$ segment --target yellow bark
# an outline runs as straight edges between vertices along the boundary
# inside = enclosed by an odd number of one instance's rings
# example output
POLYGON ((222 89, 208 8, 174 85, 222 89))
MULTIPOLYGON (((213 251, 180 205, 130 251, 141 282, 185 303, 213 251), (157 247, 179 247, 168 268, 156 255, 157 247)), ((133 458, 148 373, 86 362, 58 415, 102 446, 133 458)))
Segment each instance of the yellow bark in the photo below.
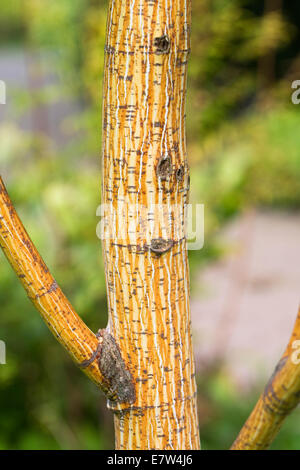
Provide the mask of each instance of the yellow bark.
POLYGON ((109 315, 108 329, 119 345, 124 359, 132 375, 137 399, 131 406, 115 402, 108 405, 115 411, 116 449, 199 449, 199 439, 196 400, 195 372, 191 337, 187 248, 184 230, 184 218, 188 195, 189 180, 185 136, 185 107, 187 62, 190 50, 190 0, 159 0, 152 2, 137 0, 111 0, 108 15, 103 102, 103 174, 102 201, 105 206, 104 217, 107 224, 106 239, 102 242, 105 261, 109 315))
MULTIPOLYGON (((108 327, 96 335, 90 331, 71 306, 32 243, 15 210, 0 177, 0 245, 32 301, 53 333, 75 361, 104 392, 114 413, 116 449, 140 449, 179 450, 200 448, 197 413, 195 371, 191 333, 189 294, 189 278, 185 224, 189 187, 189 170, 187 162, 185 135, 185 111, 187 64, 190 48, 190 0, 110 0, 108 17, 103 102, 103 176, 102 193, 104 222, 102 231, 109 312, 108 327)), ((289 345, 251 415, 233 445, 231 449, 263 449, 268 447, 277 433, 284 419, 300 401, 300 360, 295 347, 300 342, 300 312, 289 345)))
POLYGON ((108 379, 104 377, 99 368, 96 360, 90 361, 96 350, 100 352, 99 343, 102 339, 97 337, 83 322, 61 290, 33 244, 17 214, 9 197, 3 182, 0 176, 0 246, 31 300, 54 335, 70 354, 72 358, 79 366, 84 366, 85 373, 112 399, 116 399, 115 392, 112 390, 108 379))
POLYGON ((107 238, 103 241, 109 310, 108 327, 97 335, 91 332, 76 313, 53 278, 25 230, 0 179, 0 239, 1 247, 32 301, 53 333, 70 354, 74 360, 105 393, 109 400, 109 407, 115 412, 116 445, 117 449, 198 449, 200 445, 198 429, 195 375, 190 322, 188 261, 185 233, 185 216, 189 185, 189 171, 186 158, 185 125, 186 70, 190 44, 190 0, 170 0, 151 2, 139 0, 112 0, 109 7, 105 65, 103 120, 103 188, 104 218, 108 223, 107 238))
POLYGON ((284 420, 300 402, 300 310, 299 310, 293 332, 288 345, 273 374, 265 388, 256 405, 231 448, 233 450, 260 450, 268 448, 279 431, 284 420))

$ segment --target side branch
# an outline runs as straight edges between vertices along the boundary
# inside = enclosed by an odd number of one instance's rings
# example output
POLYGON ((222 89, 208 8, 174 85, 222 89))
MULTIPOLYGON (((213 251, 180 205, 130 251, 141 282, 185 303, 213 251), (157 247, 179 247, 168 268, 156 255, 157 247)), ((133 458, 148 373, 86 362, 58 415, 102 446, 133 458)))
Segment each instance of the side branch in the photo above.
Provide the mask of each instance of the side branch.
POLYGON ((283 355, 251 414, 241 430, 237 438, 233 444, 230 450, 259 450, 268 448, 279 431, 284 420, 300 402, 300 325, 300 308, 299 310, 293 332, 288 345, 283 355))
POLYGON ((82 367, 91 380, 97 384, 110 400, 133 401, 134 393, 130 380, 130 375, 126 368, 116 345, 112 348, 113 338, 102 329, 97 336, 88 328, 78 315, 58 285, 32 242, 16 212, 0 176, 0 246, 31 300, 54 335, 69 353, 76 364, 82 367), (126 377, 129 384, 124 392, 124 381, 126 377), (119 394, 118 378, 120 378, 121 387, 119 394), (107 353, 109 348, 111 354, 107 353))

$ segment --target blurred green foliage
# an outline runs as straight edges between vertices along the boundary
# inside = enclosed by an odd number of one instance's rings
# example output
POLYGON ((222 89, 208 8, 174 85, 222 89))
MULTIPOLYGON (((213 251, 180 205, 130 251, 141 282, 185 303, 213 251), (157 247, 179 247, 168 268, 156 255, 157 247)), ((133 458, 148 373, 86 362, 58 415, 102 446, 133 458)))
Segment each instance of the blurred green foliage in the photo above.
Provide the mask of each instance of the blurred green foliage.
POLYGON ((5 42, 5 44, 15 44, 20 42, 23 40, 26 29, 25 24, 23 20, 22 5, 22 0, 14 0, 13 2, 9 0, 2 0, 1 4, 0 27, 0 39, 1 43, 5 42))
MULTIPOLYGON (((14 93, 15 110, 0 124, 0 167, 16 207, 43 257, 77 310, 94 331, 106 323, 105 283, 100 244, 95 233, 97 222, 96 209, 100 201, 101 96, 107 1, 95 0, 29 0, 25 2, 2 0, 0 18, 0 39, 3 48, 14 47, 47 55, 49 72, 59 74, 55 84, 29 93, 25 86, 14 93), (66 139, 57 148, 48 135, 35 129, 27 132, 17 124, 16 118, 27 112, 67 98, 79 103, 79 110, 60 123, 66 139)), ((188 93, 187 121, 191 175, 192 200, 204 203, 206 207, 206 247, 200 252, 190 252, 192 269, 222 254, 222 250, 214 240, 214 235, 228 218, 252 205, 300 209, 300 120, 298 108, 290 103, 291 81, 296 78, 299 32, 300 10, 289 2, 283 2, 283 9, 276 11, 263 9, 264 2, 240 0, 203 0, 193 3, 193 30, 188 93)), ((113 444, 112 420, 96 389, 70 362, 69 358, 56 343, 24 294, 2 254, 0 276, 0 338, 7 343, 7 366, 0 366, 0 448, 19 449, 90 449, 111 448, 113 444)), ((199 404, 203 448, 228 448, 255 402, 260 387, 242 396, 221 368, 208 371, 199 381, 199 404)), ((273 448, 299 448, 299 413, 289 418, 273 448)))

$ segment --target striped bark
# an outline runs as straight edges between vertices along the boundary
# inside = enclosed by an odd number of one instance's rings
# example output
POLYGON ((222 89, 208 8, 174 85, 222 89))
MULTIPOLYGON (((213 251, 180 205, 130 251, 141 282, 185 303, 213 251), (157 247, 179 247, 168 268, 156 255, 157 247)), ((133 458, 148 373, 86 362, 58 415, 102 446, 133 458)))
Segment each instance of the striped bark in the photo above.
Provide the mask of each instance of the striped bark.
MULTIPOLYGON (((199 449, 195 377, 191 335, 189 296, 189 281, 185 227, 185 216, 189 187, 188 167, 186 158, 185 121, 186 68, 189 52, 190 0, 111 0, 109 9, 105 65, 103 123, 103 189, 104 215, 103 242, 109 309, 108 327, 95 335, 82 321, 57 284, 29 237, 13 206, 0 176, 0 246, 30 298, 52 332, 69 353, 73 359, 104 392, 115 415, 116 449, 199 449)), ((231 449, 266 449, 278 432, 285 417, 296 407, 300 400, 300 311, 289 344, 258 402, 231 449)))
POLYGON ((299 310, 295 325, 288 345, 274 372, 250 415, 232 446, 231 450, 262 450, 268 448, 278 433, 285 419, 296 407, 300 401, 300 308, 299 310))
POLYGON ((103 251, 105 262, 109 315, 108 330, 119 346, 123 359, 131 374, 135 390, 135 401, 131 403, 108 402, 115 415, 116 449, 199 449, 199 439, 196 400, 195 372, 191 334, 187 248, 184 227, 186 205, 188 200, 189 180, 186 152, 185 127, 186 74, 190 43, 190 0, 111 0, 108 15, 103 102, 103 171, 102 200, 104 207, 103 251))
MULTIPOLYGON (((125 395, 121 392, 121 398, 115 380, 111 380, 111 375, 106 373, 107 367, 102 367, 103 362, 110 363, 115 359, 106 354, 109 348, 114 353, 115 347, 111 339, 105 332, 101 331, 99 335, 95 335, 85 324, 75 311, 72 305, 65 296, 32 242, 14 208, 0 176, 0 247, 11 265, 28 296, 53 334, 68 352, 76 364, 83 368, 85 372, 93 382, 99 386, 109 399, 121 401, 125 395)), ((122 375, 124 375, 126 384, 126 369, 121 361, 117 361, 122 375)))

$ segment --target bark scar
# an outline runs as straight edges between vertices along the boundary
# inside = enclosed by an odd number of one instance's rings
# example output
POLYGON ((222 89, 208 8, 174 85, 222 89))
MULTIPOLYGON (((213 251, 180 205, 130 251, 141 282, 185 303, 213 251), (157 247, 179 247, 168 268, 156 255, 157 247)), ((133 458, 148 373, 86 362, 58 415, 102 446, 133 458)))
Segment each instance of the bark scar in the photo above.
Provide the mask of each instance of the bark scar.
POLYGON ((293 410, 298 402, 298 397, 296 401, 291 403, 287 402, 283 399, 279 398, 276 393, 273 386, 274 381, 277 375, 285 365, 288 359, 288 356, 284 356, 286 357, 281 358, 267 384, 264 390, 263 395, 263 401, 266 408, 270 413, 272 413, 285 416, 293 410))
POLYGON ((112 335, 105 329, 100 329, 96 335, 99 340, 99 343, 97 348, 92 355, 91 358, 81 363, 79 367, 83 368, 87 367, 96 360, 101 373, 109 385, 106 395, 112 401, 117 401, 121 403, 133 403, 135 400, 135 389, 132 376, 125 363, 121 355, 120 349, 112 335))
POLYGON ((172 173, 172 163, 171 158, 168 154, 166 155, 161 156, 157 164, 156 171, 157 177, 164 181, 170 177, 172 173))
POLYGON ((162 255, 162 254, 167 252, 173 247, 174 243, 174 241, 172 240, 165 240, 161 238, 156 238, 158 239, 152 239, 151 242, 150 250, 158 255, 162 255))
POLYGON ((181 165, 176 171, 175 175, 178 182, 182 182, 184 177, 184 165, 181 165))
POLYGON ((155 45, 156 49, 155 53, 158 54, 168 54, 170 50, 170 40, 168 36, 167 35, 163 35, 163 36, 155 38, 154 43, 154 47, 155 45))

